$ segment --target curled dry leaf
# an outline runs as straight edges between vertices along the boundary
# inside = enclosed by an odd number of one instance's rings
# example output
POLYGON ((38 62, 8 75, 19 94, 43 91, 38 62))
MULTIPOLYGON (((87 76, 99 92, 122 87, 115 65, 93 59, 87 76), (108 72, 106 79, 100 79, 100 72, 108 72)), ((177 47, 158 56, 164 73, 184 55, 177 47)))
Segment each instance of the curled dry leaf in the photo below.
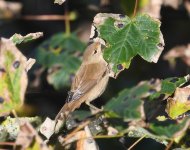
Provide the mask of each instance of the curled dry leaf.
POLYGON ((184 1, 184 5, 186 9, 190 16, 190 1, 186 0, 184 1))
POLYGON ((0 42, 0 93, 0 116, 2 116, 9 113, 12 109, 16 109, 23 104, 25 92, 27 87, 28 81, 27 74, 28 68, 29 70, 34 62, 34 59, 31 59, 27 60, 27 58, 19 51, 15 45, 11 40, 2 38, 0 42))
POLYGON ((182 88, 176 88, 176 90, 174 94, 174 97, 172 98, 168 98, 167 103, 166 111, 168 114, 170 118, 174 119, 179 118, 179 116, 184 114, 185 113, 189 110, 190 110, 190 89, 189 87, 186 87, 182 88))
POLYGON ((10 2, 2 0, 0 0, 0 13, 1 11, 0 16, 1 20, 2 18, 5 19, 12 18, 20 14, 22 8, 22 4, 19 2, 10 2))
POLYGON ((14 44, 18 44, 27 42, 32 40, 37 39, 43 36, 43 32, 37 32, 35 33, 30 33, 24 36, 21 35, 16 33, 17 34, 15 34, 9 39, 12 40, 14 44))
POLYGON ((181 58, 189 67, 190 65, 190 44, 186 45, 188 46, 177 46, 173 48, 168 52, 164 55, 164 60, 167 60, 172 63, 173 60, 177 58, 181 58))
POLYGON ((107 131, 108 129, 108 136, 113 136, 118 134, 119 132, 117 129, 112 127, 113 126, 108 126, 107 131))
POLYGON ((148 4, 139 11, 144 12, 145 12, 149 14, 151 16, 157 18, 161 18, 160 15, 161 6, 163 2, 163 0, 149 0, 148 4))
POLYGON ((178 0, 149 0, 147 4, 148 5, 146 5, 139 11, 147 13, 151 16, 155 18, 161 18, 160 13, 160 12, 162 5, 167 6, 169 6, 175 9, 179 9, 178 8, 182 1, 178 0))
POLYGON ((82 134, 80 138, 81 139, 77 141, 77 145, 76 148, 77 146, 76 150, 97 150, 99 149, 95 141, 92 136, 91 132, 88 126, 85 126, 84 131, 85 132, 81 132, 82 134))
POLYGON ((7 118, 2 124, 1 122, 0 129, 1 132, 0 137, 0 141, 4 141, 2 136, 6 135, 6 139, 13 140, 15 140, 16 139, 19 132, 19 128, 20 124, 22 124, 26 122, 30 122, 32 123, 39 124, 40 120, 38 117, 30 117, 32 118, 27 117, 15 118, 7 117, 7 118))
POLYGON ((56 3, 60 5, 64 3, 66 0, 54 0, 54 3, 56 3))
POLYGON ((86 126, 85 125, 84 130, 81 130, 74 133, 76 134, 74 134, 68 138, 64 138, 60 136, 59 138, 59 142, 62 143, 63 146, 67 145, 76 141, 77 141, 76 146, 76 150, 97 150, 99 149, 95 141, 92 136, 91 132, 88 126, 86 126))
POLYGON ((22 150, 26 150, 27 148, 31 147, 32 142, 35 141, 34 145, 32 149, 45 150, 49 150, 49 148, 47 146, 38 134, 37 132, 29 122, 26 122, 20 125, 20 130, 18 136, 16 140, 16 144, 17 146, 20 145, 22 150))
POLYGON ((169 6, 173 8, 174 9, 178 9, 179 6, 182 2, 182 0, 162 0, 163 2, 164 7, 165 6, 169 6))
POLYGON ((54 132, 55 126, 55 121, 50 119, 51 118, 46 118, 46 120, 41 124, 40 129, 40 133, 46 137, 47 139, 48 141, 49 139, 52 135, 53 135, 55 131, 54 132))

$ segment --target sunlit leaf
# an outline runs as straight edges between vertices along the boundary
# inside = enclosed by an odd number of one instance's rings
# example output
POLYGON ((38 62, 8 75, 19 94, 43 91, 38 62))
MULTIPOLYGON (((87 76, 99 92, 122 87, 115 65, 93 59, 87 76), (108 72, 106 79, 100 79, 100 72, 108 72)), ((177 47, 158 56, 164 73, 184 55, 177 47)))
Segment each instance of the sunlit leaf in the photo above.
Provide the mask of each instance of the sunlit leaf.
POLYGON ((140 55, 144 59, 149 62, 157 62, 160 55, 163 49, 164 43, 162 35, 160 31, 160 22, 157 20, 145 14, 140 14, 133 18, 130 18, 126 16, 117 14, 102 14, 100 13, 95 16, 94 20, 94 24, 100 33, 99 37, 106 41, 106 47, 104 53, 104 57, 109 64, 113 64, 113 71, 116 73, 121 70, 117 66, 121 64, 124 68, 129 68, 131 61, 136 55, 140 55))
POLYGON ((168 98, 167 103, 166 111, 171 118, 174 119, 178 118, 179 116, 190 110, 190 89, 189 87, 185 87, 183 88, 177 88, 174 94, 174 97, 170 98, 168 98))
POLYGON ((35 33, 31 33, 24 36, 23 36, 19 34, 15 34, 9 39, 12 40, 14 44, 18 44, 28 42, 35 39, 39 38, 43 36, 43 33, 41 32, 37 32, 35 33))

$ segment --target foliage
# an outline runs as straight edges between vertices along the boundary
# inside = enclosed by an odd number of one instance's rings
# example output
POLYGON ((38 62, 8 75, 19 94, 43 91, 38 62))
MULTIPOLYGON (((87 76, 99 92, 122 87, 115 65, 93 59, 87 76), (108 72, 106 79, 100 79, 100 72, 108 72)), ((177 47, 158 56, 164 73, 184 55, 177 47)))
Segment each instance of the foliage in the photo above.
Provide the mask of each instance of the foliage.
MULTIPOLYGON (((36 61, 33 59, 28 59, 18 50, 17 45, 28 42, 41 37, 44 33, 38 32, 28 34, 24 36, 17 34, 8 39, 0 38, 0 115, 2 118, 0 126, 0 142, 8 143, 13 141, 13 145, 20 146, 21 149, 38 149, 42 150, 59 149, 73 149, 74 146, 77 149, 92 149, 97 150, 98 146, 95 139, 101 139, 113 138, 119 143, 120 138, 130 139, 133 138, 139 138, 138 142, 144 138, 151 139, 163 145, 168 149, 177 147, 188 148, 188 135, 190 124, 189 114, 190 110, 190 101, 189 75, 178 77, 171 77, 164 79, 153 79, 142 81, 135 85, 121 90, 116 96, 107 100, 102 111, 96 113, 85 110, 77 110, 69 114, 69 116, 64 124, 59 120, 46 118, 41 124, 41 117, 23 117, 17 116, 16 112, 24 103, 28 81, 27 72, 36 61), (60 123, 61 131, 56 133, 55 125, 60 123), (12 111, 14 118, 10 117, 12 111)), ((146 61, 157 63, 165 44, 160 28, 161 22, 153 17, 152 15, 139 13, 138 15, 130 17, 126 15, 105 13, 99 13, 94 17, 89 44, 92 42, 100 42, 102 46, 103 57, 106 61, 109 72, 109 76, 116 78, 119 73, 125 69, 128 69, 134 57, 138 55, 146 61)), ((47 72, 47 82, 57 90, 61 90, 71 85, 75 73, 79 67, 82 61, 82 55, 85 49, 85 44, 80 41, 77 33, 70 33, 69 20, 68 13, 66 7, 65 19, 66 33, 57 33, 40 44, 36 49, 36 57, 37 61, 47 72)), ((189 65, 189 45, 185 46, 181 46, 167 53, 164 57, 168 60, 181 57, 186 64, 189 65)), ((142 0, 138 5, 142 12, 145 6, 150 12, 152 6, 146 0, 142 0)), ((155 11, 160 18, 160 13, 161 5, 169 5, 166 0, 159 3, 159 9, 155 11)), ((64 0, 55 0, 54 2, 60 4, 66 4, 64 0)), ((129 2, 122 0, 121 6, 129 2)), ((177 3, 177 7, 171 7, 176 8, 183 2, 177 3)), ((133 5, 136 3, 131 1, 129 4, 133 5)), ((132 9, 128 10, 131 14, 132 9)))
POLYGON ((80 56, 84 49, 84 44, 77 38, 75 34, 67 35, 63 33, 58 33, 54 35, 54 36, 47 40, 42 43, 37 49, 37 55, 38 63, 42 65, 44 67, 49 69, 47 78, 49 83, 53 85, 56 89, 61 89, 66 86, 69 86, 71 82, 73 76, 75 72, 78 68, 81 62, 80 56))
POLYGON ((144 59, 149 62, 157 62, 160 55, 163 49, 164 44, 162 34, 159 29, 160 25, 159 21, 152 18, 149 15, 143 14, 138 15, 132 19, 126 16, 121 15, 107 14, 97 14, 95 17, 94 22, 100 34, 99 37, 106 41, 106 46, 104 54, 104 58, 110 63, 113 64, 113 70, 116 74, 120 70, 119 65, 121 65, 125 68, 129 68, 130 63, 134 56, 139 55, 144 59))

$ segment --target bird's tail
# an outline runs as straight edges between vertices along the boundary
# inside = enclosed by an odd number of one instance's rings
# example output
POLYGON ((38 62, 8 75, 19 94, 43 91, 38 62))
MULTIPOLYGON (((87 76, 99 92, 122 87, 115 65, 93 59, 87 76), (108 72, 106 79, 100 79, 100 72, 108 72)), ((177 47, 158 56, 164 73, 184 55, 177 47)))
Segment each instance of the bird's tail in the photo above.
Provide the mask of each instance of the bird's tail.
POLYGON ((81 103, 80 99, 78 100, 72 101, 68 103, 65 103, 64 105, 56 116, 55 119, 56 124, 55 125, 55 130, 58 132, 61 127, 61 126, 65 124, 65 122, 70 114, 76 109, 80 107, 81 103))

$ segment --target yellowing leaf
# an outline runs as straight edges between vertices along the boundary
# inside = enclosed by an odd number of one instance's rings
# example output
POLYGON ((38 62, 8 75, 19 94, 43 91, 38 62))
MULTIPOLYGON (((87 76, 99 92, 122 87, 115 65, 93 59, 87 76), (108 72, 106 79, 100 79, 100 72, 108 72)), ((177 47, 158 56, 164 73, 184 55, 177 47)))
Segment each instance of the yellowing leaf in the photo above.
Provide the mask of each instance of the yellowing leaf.
POLYGON ((11 40, 2 38, 0 42, 0 116, 2 116, 8 113, 13 109, 17 109, 20 105, 21 106, 24 100, 24 97, 28 82, 27 75, 27 70, 32 66, 35 61, 34 59, 31 59, 27 61, 27 58, 19 51, 15 45, 11 40))
POLYGON ((41 37, 43 36, 43 32, 38 32, 34 33, 30 33, 24 36, 21 35, 16 33, 9 39, 12 40, 14 44, 18 44, 27 42, 41 37))
POLYGON ((166 111, 171 118, 174 119, 178 118, 179 116, 183 114, 189 110, 190 110, 190 88, 188 87, 184 87, 186 88, 177 88, 174 94, 174 97, 168 99, 166 111))

